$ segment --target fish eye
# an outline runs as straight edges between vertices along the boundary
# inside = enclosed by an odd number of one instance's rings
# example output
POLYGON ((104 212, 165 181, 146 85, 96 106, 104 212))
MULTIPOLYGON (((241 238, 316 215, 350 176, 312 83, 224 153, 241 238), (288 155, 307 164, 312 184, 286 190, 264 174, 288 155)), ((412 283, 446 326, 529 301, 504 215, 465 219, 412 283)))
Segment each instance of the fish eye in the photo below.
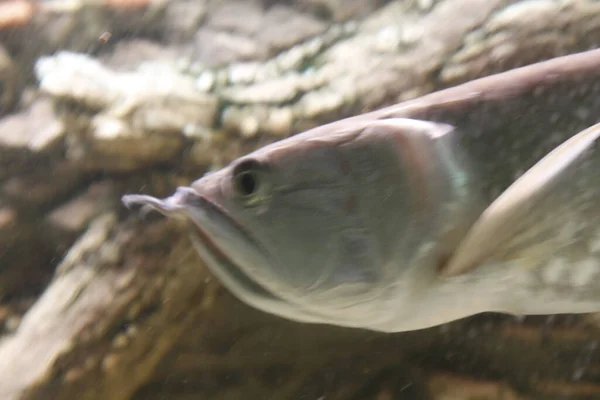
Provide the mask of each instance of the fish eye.
POLYGON ((255 160, 249 159, 241 162, 233 168, 232 177, 233 189, 236 195, 244 204, 249 206, 256 205, 267 198, 268 186, 268 179, 266 169, 264 166, 255 160))

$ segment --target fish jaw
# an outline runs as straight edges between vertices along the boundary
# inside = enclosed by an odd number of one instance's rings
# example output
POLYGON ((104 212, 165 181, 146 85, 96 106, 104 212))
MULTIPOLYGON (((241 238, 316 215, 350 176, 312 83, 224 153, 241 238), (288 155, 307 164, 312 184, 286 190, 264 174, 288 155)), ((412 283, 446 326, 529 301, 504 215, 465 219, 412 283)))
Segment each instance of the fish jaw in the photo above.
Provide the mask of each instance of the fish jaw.
MULTIPOLYGON (((146 195, 124 195, 121 200, 127 207, 142 206, 143 213, 155 210, 168 217, 184 220, 190 223, 189 236, 194 248, 206 266, 225 288, 241 301, 261 311, 298 322, 318 324, 332 324, 357 328, 365 328, 364 318, 348 318, 342 308, 339 316, 320 312, 319 307, 312 307, 303 300, 303 295, 294 295, 294 289, 281 280, 268 274, 269 268, 275 268, 266 250, 249 235, 244 228, 226 213, 223 208, 199 193, 191 187, 179 187, 173 195, 164 199, 160 199, 146 195)), ((202 187, 209 192, 215 187, 213 178, 217 178, 217 173, 208 179, 202 178, 194 183, 196 187, 202 187)), ((368 309, 364 315, 370 315, 368 309)), ((354 311, 349 313, 355 315, 354 311)))
MULTIPOLYGON (((295 319, 305 322, 317 322, 315 318, 291 305, 263 287, 230 258, 230 252, 224 250, 219 244, 219 237, 228 237, 230 242, 235 235, 244 236, 239 240, 233 240, 242 248, 249 248, 256 249, 262 247, 243 245, 255 242, 220 208, 190 187, 179 187, 173 195, 164 199, 160 199, 146 195, 126 195, 122 197, 123 203, 129 208, 138 205, 142 206, 143 213, 155 210, 168 217, 186 220, 191 223, 189 234, 194 247, 211 272, 216 276, 225 287, 241 300, 261 310, 272 313, 295 316, 295 319)), ((255 251, 254 257, 266 262, 267 256, 255 251)))
MULTIPOLYGON (((129 208, 141 205, 143 214, 155 210, 168 217, 185 220, 190 223, 189 235, 194 248, 210 271, 219 281, 226 288, 241 301, 261 311, 298 322, 318 324, 332 324, 357 328, 365 328, 364 323, 354 321, 341 316, 323 315, 305 304, 298 304, 287 297, 294 291, 287 287, 272 289, 259 283, 257 276, 261 278, 259 282, 269 282, 274 285, 279 281, 258 271, 248 271, 248 261, 238 265, 231 257, 231 247, 237 247, 236 254, 241 253, 239 249, 246 249, 244 256, 250 255, 263 267, 271 262, 267 254, 260 251, 261 247, 246 233, 244 229, 231 218, 218 206, 190 187, 179 187, 173 195, 164 199, 160 199, 146 195, 126 195, 122 197, 123 204, 129 208), (220 238, 227 238, 225 246, 220 238)), ((204 178, 194 182, 202 184, 204 178)), ((211 186, 209 181, 205 186, 211 186)))

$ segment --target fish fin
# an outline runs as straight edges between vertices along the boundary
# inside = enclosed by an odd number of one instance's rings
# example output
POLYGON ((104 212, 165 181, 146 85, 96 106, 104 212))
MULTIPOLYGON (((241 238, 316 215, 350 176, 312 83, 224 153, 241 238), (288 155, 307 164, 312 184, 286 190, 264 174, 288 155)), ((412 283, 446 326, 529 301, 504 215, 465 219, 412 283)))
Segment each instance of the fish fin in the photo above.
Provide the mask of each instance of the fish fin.
MULTIPOLYGON (((527 171, 501 194, 481 215, 468 232, 448 261, 439 269, 442 276, 453 276, 473 270, 486 261, 505 256, 516 249, 520 256, 525 256, 524 247, 532 250, 537 246, 537 250, 543 252, 548 251, 548 247, 540 249, 542 230, 546 229, 545 236, 554 235, 559 231, 559 224, 568 218, 553 217, 554 213, 558 213, 557 206, 569 210, 569 206, 576 203, 576 180, 582 177, 578 174, 582 162, 586 160, 585 152, 600 144, 600 124, 596 124, 580 132, 557 147, 527 171), (543 227, 534 226, 543 220, 543 227)), ((592 154, 592 162, 598 164, 598 154, 592 154)))

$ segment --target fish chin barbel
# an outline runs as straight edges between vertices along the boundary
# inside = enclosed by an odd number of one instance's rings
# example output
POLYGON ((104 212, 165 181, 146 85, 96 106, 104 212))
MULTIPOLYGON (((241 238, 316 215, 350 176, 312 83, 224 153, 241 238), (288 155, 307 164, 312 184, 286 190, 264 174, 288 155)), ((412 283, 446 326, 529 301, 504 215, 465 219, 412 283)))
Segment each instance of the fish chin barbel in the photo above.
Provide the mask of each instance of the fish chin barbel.
POLYGON ((486 311, 526 314, 574 313, 600 311, 600 157, 599 152, 600 88, 600 50, 560 58, 481 79, 374 112, 328 124, 259 149, 162 200, 142 195, 126 195, 123 200, 127 206, 138 204, 190 221, 192 244, 213 273, 234 295, 253 307, 296 321, 331 324, 392 332, 425 328, 486 311))

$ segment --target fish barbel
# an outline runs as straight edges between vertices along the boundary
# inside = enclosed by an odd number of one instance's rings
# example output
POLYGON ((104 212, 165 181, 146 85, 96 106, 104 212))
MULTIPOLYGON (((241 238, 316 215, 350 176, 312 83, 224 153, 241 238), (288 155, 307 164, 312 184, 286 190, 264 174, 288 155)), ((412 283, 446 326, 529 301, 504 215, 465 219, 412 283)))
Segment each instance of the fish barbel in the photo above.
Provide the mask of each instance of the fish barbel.
POLYGON ((329 324, 390 332, 422 329, 483 312, 499 312, 519 315, 600 312, 600 55, 600 49, 561 57, 480 79, 382 109, 324 125, 264 147, 232 162, 229 166, 201 178, 165 199, 136 194, 123 196, 125 205, 141 205, 188 220, 193 245, 214 275, 238 298, 257 309, 296 321, 329 324))

